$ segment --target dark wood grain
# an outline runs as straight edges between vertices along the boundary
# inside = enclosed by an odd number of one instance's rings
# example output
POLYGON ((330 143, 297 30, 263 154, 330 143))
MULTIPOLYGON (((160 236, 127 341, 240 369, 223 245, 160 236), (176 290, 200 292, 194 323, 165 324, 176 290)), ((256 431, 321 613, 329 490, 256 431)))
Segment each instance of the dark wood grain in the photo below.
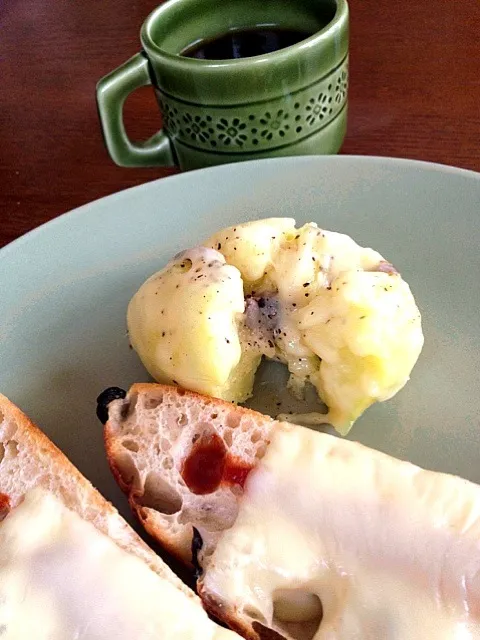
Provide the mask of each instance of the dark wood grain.
MULTIPOLYGON (((96 81, 139 49, 138 31, 143 20, 156 4, 156 0, 8 0, 0 3, 0 246, 44 222, 79 205, 124 188, 170 174, 175 170, 117 168, 108 158, 100 134, 94 97, 96 81)), ((407 157, 449 164, 480 171, 480 2, 476 0, 402 0, 351 0, 351 73, 348 134, 342 153, 407 157)), ((147 89, 131 97, 127 105, 127 126, 133 136, 141 138, 157 129, 160 121, 151 93, 147 89)))

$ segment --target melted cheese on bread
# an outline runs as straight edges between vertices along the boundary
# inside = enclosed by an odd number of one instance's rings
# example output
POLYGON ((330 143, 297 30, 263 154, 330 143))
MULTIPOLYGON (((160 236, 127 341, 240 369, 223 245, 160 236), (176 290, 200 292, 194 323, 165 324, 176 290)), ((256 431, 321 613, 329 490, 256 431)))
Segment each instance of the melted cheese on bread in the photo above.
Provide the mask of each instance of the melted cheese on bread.
POLYGON ((26 496, 24 502, 10 513, 0 525, 0 637, 5 640, 103 640, 110 638, 117 640, 189 639, 233 640, 239 636, 215 625, 195 599, 190 599, 168 581, 162 579, 138 558, 122 550, 109 538, 67 508, 51 494, 37 489, 26 496))
POLYGON ((202 592, 239 616, 258 621, 290 637, 320 640, 463 640, 480 638, 480 487, 457 477, 427 471, 357 444, 294 426, 279 424, 265 456, 250 475, 235 526, 223 534, 204 575, 202 592))

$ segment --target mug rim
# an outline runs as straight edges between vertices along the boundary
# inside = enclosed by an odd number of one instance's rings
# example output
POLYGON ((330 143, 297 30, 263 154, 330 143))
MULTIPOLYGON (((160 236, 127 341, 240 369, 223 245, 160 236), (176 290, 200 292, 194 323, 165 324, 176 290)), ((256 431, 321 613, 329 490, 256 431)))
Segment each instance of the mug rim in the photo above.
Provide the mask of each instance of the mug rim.
POLYGON ((161 59, 180 69, 212 70, 233 69, 240 71, 246 68, 251 68, 252 64, 259 65, 266 65, 272 62, 277 63, 288 58, 296 53, 310 50, 330 37, 331 33, 339 29, 348 16, 349 10, 347 0, 335 0, 336 6, 335 13, 331 21, 321 29, 310 36, 299 42, 275 51, 245 58, 217 60, 201 59, 187 57, 169 53, 156 43, 151 36, 151 29, 153 24, 163 12, 167 10, 173 5, 178 5, 185 0, 167 0, 152 11, 143 22, 140 33, 142 46, 149 56, 152 54, 161 59))

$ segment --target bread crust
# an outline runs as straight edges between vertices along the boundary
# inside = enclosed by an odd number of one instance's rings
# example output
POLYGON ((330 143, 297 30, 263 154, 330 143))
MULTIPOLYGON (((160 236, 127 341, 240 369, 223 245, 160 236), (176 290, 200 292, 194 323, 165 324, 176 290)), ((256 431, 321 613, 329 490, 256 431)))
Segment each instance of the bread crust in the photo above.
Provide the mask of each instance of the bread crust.
MULTIPOLYGON (((221 399, 203 395, 196 392, 187 390, 181 387, 158 383, 142 383, 133 383, 128 391, 127 398, 134 394, 150 394, 160 389, 164 394, 171 394, 179 397, 183 397, 191 399, 213 408, 218 408, 223 407, 228 409, 232 408, 233 403, 221 399)), ((264 420, 266 416, 250 408, 235 406, 242 414, 249 415, 256 420, 264 420)))
MULTIPOLYGON (((90 502, 99 512, 104 511, 110 513, 116 512, 113 506, 97 492, 91 484, 78 470, 52 441, 34 424, 32 420, 4 395, 0 394, 0 415, 9 422, 15 424, 17 428, 12 438, 20 446, 25 447, 33 457, 40 451, 47 455, 52 468, 61 475, 67 474, 84 491, 88 493, 90 502)), ((17 494, 9 494, 10 508, 16 507, 29 487, 17 494)), ((3 485, 2 469, 0 465, 0 491, 3 485)), ((9 441, 1 443, 5 446, 9 441)))
MULTIPOLYGON (((263 640, 253 629, 251 625, 247 623, 238 616, 229 608, 214 598, 204 589, 200 580, 197 585, 197 590, 203 605, 207 612, 212 616, 223 621, 227 626, 241 635, 248 640, 263 640)), ((268 640, 266 637, 264 640, 268 640)))

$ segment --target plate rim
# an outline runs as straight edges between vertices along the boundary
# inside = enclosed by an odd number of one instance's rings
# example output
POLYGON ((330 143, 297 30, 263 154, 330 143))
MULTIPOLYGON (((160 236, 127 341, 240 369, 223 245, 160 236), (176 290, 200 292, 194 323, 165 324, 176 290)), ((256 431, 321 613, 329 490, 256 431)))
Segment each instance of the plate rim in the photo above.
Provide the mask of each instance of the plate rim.
POLYGON ((459 175, 478 181, 480 190, 480 172, 451 165, 420 160, 386 156, 346 155, 330 155, 314 156, 310 155, 260 159, 244 161, 239 163, 231 163, 201 168, 153 179, 131 187, 127 187, 90 201, 64 212, 24 233, 0 248, 0 262, 8 259, 9 254, 26 242, 34 241, 36 236, 48 232, 56 225, 64 224, 66 219, 70 220, 80 215, 87 209, 101 202, 123 198, 124 194, 140 190, 147 190, 167 181, 170 182, 188 180, 189 175, 201 173, 231 172, 233 167, 241 170, 242 166, 265 165, 313 162, 314 163, 342 163, 357 162, 374 165, 382 164, 392 167, 415 167, 423 171, 430 171, 455 175, 459 175))

